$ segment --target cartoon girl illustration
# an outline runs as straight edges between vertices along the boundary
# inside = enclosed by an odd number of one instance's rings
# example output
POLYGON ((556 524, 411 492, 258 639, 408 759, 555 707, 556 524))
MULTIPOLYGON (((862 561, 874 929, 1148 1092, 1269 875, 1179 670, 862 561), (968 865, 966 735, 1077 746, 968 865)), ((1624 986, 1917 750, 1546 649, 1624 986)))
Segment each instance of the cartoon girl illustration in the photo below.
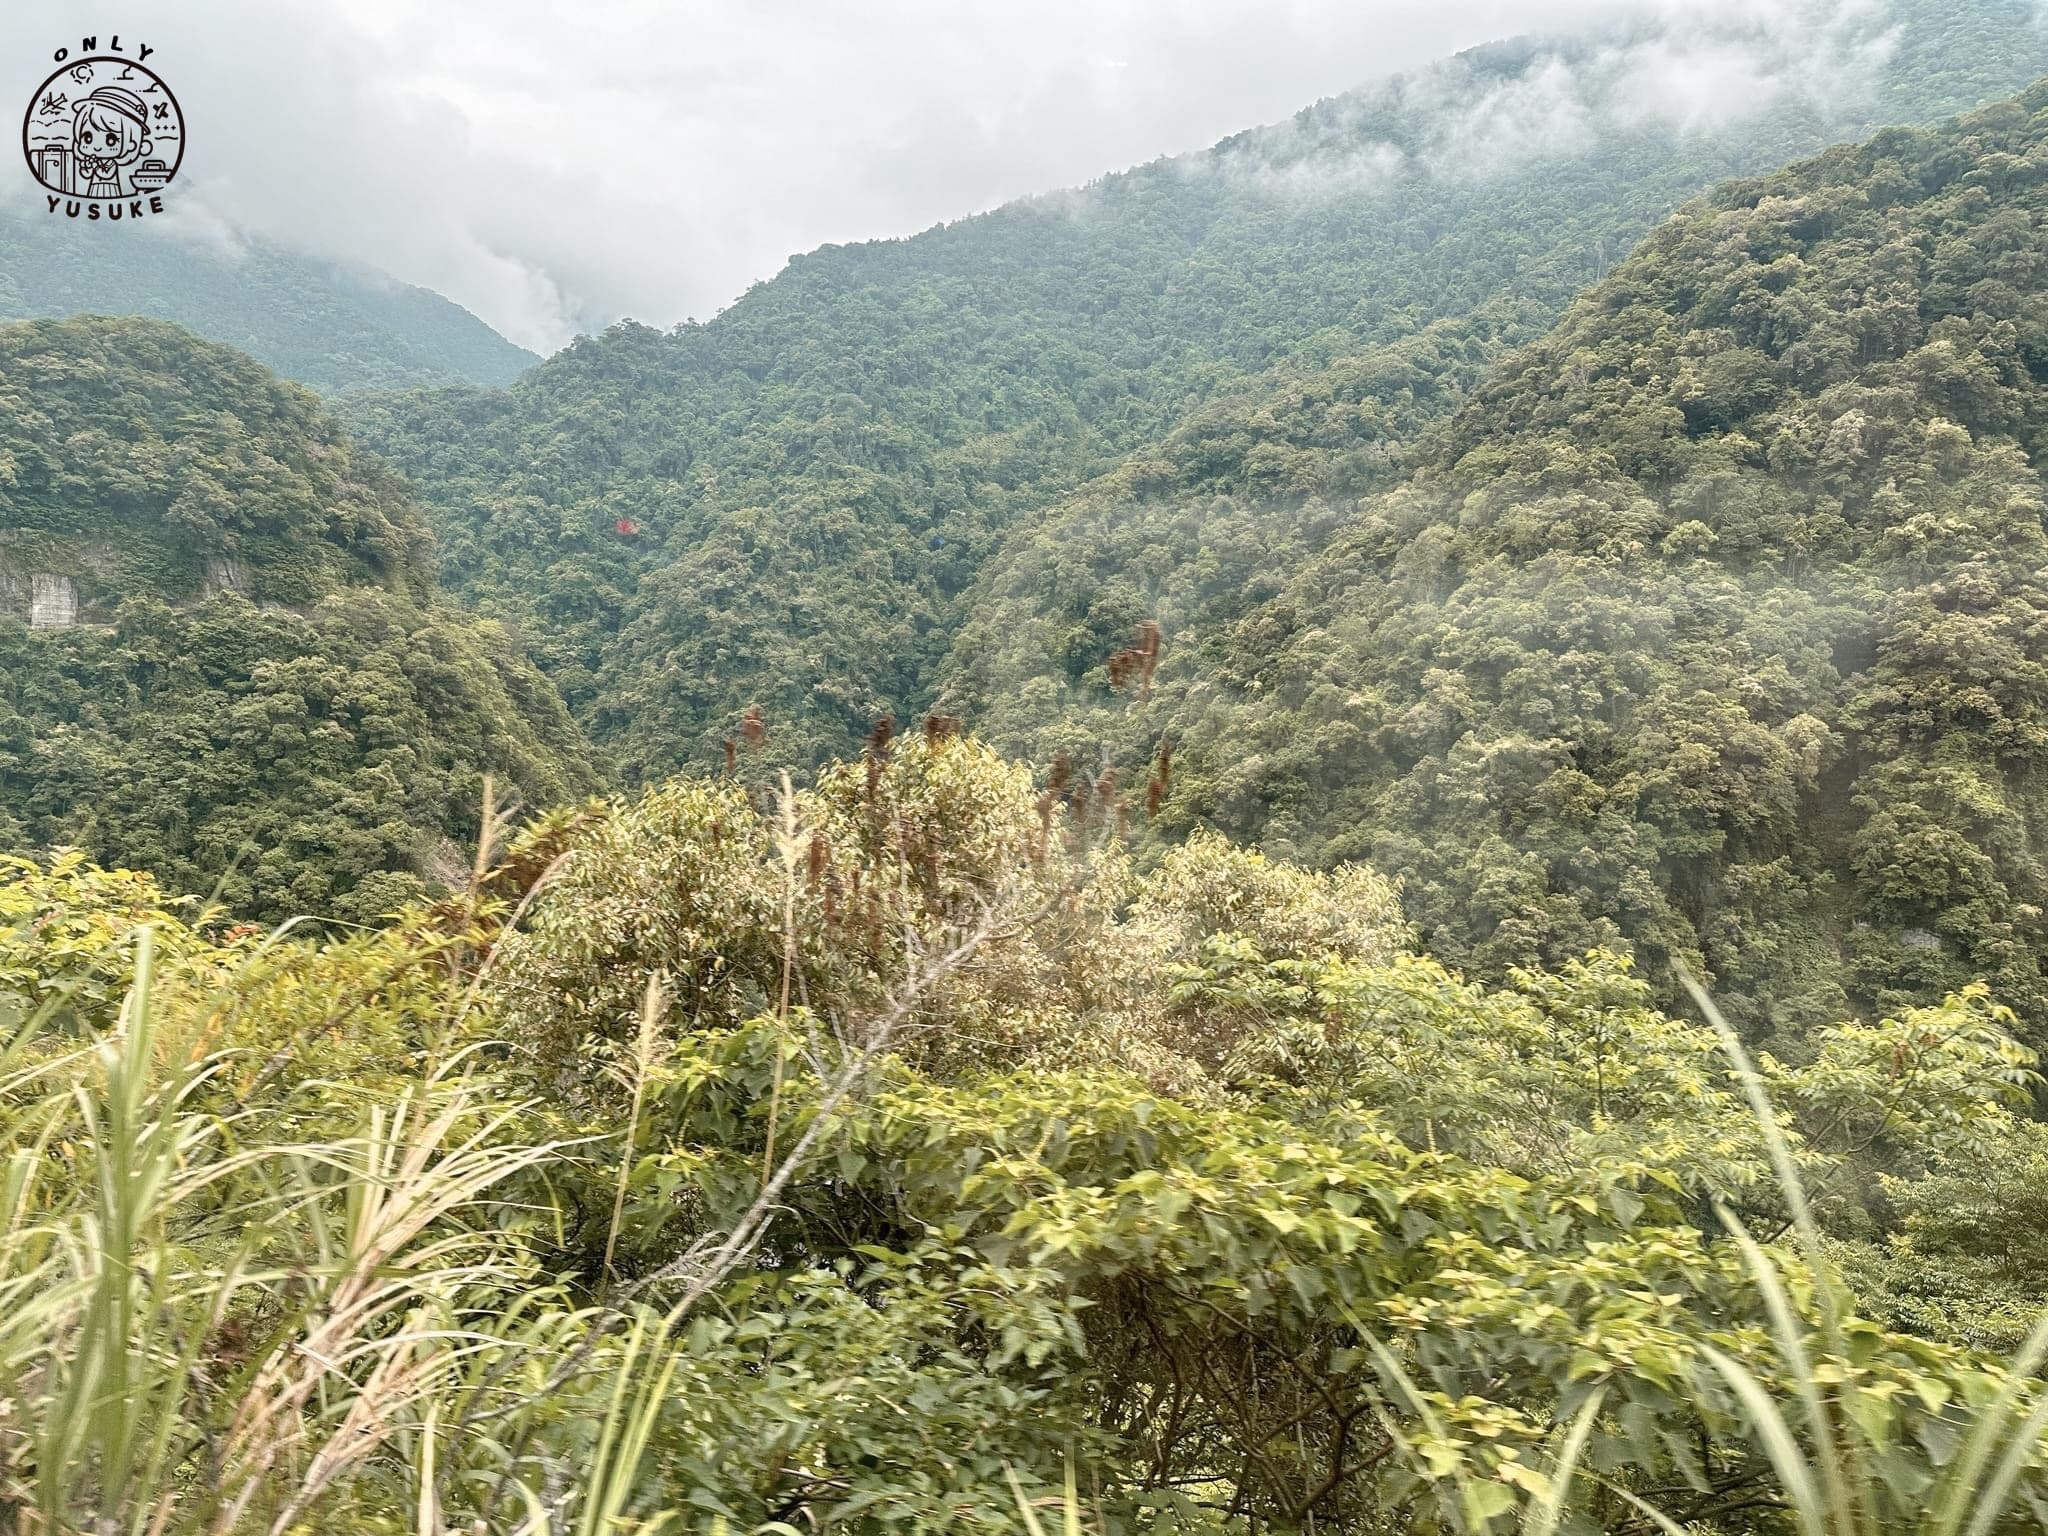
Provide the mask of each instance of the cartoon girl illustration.
POLYGON ((119 86, 99 86, 77 104, 73 128, 73 150, 77 176, 86 197, 120 198, 126 195, 121 184, 122 171, 152 147, 147 130, 147 109, 139 96, 119 86))

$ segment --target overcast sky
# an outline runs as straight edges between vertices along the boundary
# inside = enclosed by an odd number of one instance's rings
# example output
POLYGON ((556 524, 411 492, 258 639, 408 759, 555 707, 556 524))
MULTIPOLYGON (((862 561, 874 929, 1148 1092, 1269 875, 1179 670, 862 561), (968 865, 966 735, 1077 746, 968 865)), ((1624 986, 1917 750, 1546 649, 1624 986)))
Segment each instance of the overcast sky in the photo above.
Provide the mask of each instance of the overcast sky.
MULTIPOLYGON (((189 146, 174 202, 189 236, 247 231, 384 271, 452 296, 520 343, 544 352, 625 314, 659 325, 708 316, 798 252, 826 243, 905 233, 1286 117, 1307 103, 1488 39, 1639 12, 1673 13, 1678 0, 798 0, 161 0, 111 8, 101 0, 5 0, 0 52, 23 98, 51 67, 51 50, 114 27, 145 43, 186 110, 189 146)), ((1771 15, 1783 0, 1702 0, 1713 9, 1771 15)), ((1801 0, 1842 9, 1868 0, 1801 0)))

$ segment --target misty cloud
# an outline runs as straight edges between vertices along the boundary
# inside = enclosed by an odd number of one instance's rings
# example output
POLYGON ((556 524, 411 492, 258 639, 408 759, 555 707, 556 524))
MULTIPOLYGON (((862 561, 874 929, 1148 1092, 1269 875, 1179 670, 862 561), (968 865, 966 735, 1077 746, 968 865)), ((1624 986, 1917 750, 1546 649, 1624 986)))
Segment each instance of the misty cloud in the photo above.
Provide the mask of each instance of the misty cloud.
POLYGON ((1868 100, 1897 38, 1886 9, 1874 0, 1808 0, 1793 5, 1734 0, 1714 6, 1644 5, 1625 15, 1597 18, 1580 34, 1545 43, 1504 77, 1468 61, 1449 58, 1403 78, 1366 88, 1245 136, 1215 153, 1184 157, 1188 174, 1216 173, 1287 199, 1362 196, 1406 173, 1453 179, 1509 174, 1523 167, 1583 153, 1610 134, 1647 131, 1687 134, 1717 131, 1795 99, 1840 118, 1868 100), (1422 131, 1412 142, 1395 143, 1373 135, 1395 118, 1422 131))
MULTIPOLYGON (((1689 132, 1777 91, 1809 89, 1803 69, 1826 90, 1850 91, 1882 35, 1871 0, 1783 6, 1737 0, 1685 6, 1625 0, 1048 0, 1027 7, 938 0, 575 0, 349 0, 189 0, 150 12, 143 36, 185 105, 192 141, 167 224, 176 236, 226 245, 255 235, 437 289, 539 351, 627 315, 660 325, 711 314, 798 252, 826 243, 896 235, 1161 156, 1193 152, 1253 123, 1282 121, 1209 169, 1260 178, 1286 196, 1360 192, 1414 162, 1446 174, 1569 150, 1612 122, 1654 117, 1689 132), (1632 29, 1608 54, 1557 59, 1493 95, 1466 96, 1432 143, 1400 146, 1343 138, 1341 114, 1308 141, 1289 142, 1299 106, 1407 71, 1406 90, 1457 92, 1456 66, 1425 67, 1453 50, 1517 33, 1586 29, 1632 29)), ((100 0, 62 0, 0 16, 15 90, 30 91, 56 46, 110 25, 100 0)))

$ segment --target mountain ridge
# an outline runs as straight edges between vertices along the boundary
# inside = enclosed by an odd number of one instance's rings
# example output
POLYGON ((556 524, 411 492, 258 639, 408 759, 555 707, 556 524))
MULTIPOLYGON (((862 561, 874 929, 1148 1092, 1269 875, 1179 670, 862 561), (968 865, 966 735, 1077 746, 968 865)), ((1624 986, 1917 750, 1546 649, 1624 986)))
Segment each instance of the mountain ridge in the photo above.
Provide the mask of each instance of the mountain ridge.
MULTIPOLYGON (((973 581, 1013 528, 1268 367, 1326 362, 1505 300, 1539 325, 1667 208, 1732 170, 1763 170, 1839 135, 1796 93, 1726 133, 1610 135, 1499 177, 1443 182, 1411 171, 1369 197, 1291 203, 1157 165, 1117 175, 1089 190, 1099 217, 1076 218, 1031 199, 900 241, 832 247, 799 258, 710 321, 665 333, 630 324, 578 341, 503 394, 467 390, 356 395, 345 408, 358 432, 414 480, 435 517, 451 585, 522 633, 586 727, 636 779, 715 762, 752 709, 774 723, 768 752, 798 768, 853 750, 878 714, 913 715, 935 699, 973 581)), ((1864 117, 1970 103, 2048 71, 2048 40, 2026 6, 1983 0, 1963 11, 1900 0, 1884 12, 1899 34, 1864 117)), ((1477 105, 1548 87, 1560 69, 1554 45, 1488 50, 1458 67, 1483 83, 1477 105)), ((1385 142, 1405 109, 1397 92, 1339 125, 1358 144, 1385 142)), ((1449 138, 1475 103, 1456 95, 1407 139, 1449 138)))
POLYGON ((0 203, 0 321, 91 314, 142 314, 176 323, 210 340, 235 347, 283 375, 329 395, 350 389, 463 380, 506 385, 540 358, 505 339, 474 315, 443 296, 380 274, 361 272, 259 240, 242 240, 233 250, 159 231, 128 231, 121 240, 80 239, 81 231, 45 225, 32 211, 0 203))
MULTIPOLYGON (((1323 546, 1233 614, 1227 589, 1204 598, 1196 568, 1157 606, 1168 644, 1151 697, 1127 703, 1100 673, 1032 660, 1004 675, 992 736, 1009 749, 1107 753, 1128 772, 1162 735, 1178 744, 1168 827, 1208 823, 1312 864, 1362 858, 1405 882, 1408 907, 1431 951, 1486 973, 1628 941, 1654 971, 1675 959, 1712 978, 1730 1015, 1796 1035, 1827 1012, 1893 1009, 1986 975, 2040 1032, 2044 807, 2037 786, 2048 495, 2036 466, 2048 419, 2048 305, 2038 251, 2048 204, 2048 84, 1936 130, 1895 129, 1690 202, 1537 340, 1507 355, 1425 436, 1405 477, 1322 508, 1323 546), (1175 608, 1208 602, 1206 644, 1176 653, 1175 608), (1028 678, 1065 679, 1066 712, 1028 678)), ((1015 616, 992 620, 980 644, 1045 645, 1015 616)), ((1259 515, 1224 498, 1217 529, 1259 515)), ((1126 500, 1117 515, 1169 517, 1126 500)))
POLYGON ((408 486, 353 444, 316 396, 241 354, 161 321, 95 317, 0 324, 0 826, 0 847, 35 851, 75 844, 97 859, 149 870, 175 891, 218 898, 236 916, 279 920, 305 914, 367 922, 442 885, 464 863, 447 849, 474 833, 492 774, 500 806, 567 803, 602 786, 603 775, 553 689, 502 628, 468 619, 436 596, 428 534, 408 486))

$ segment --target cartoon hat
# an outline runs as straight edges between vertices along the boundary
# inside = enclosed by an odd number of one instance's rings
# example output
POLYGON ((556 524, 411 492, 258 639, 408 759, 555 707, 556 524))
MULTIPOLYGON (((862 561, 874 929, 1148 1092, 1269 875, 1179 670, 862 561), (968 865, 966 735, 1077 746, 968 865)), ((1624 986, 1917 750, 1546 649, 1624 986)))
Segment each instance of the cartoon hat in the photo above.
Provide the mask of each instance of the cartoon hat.
POLYGON ((87 100, 109 107, 134 121, 138 128, 146 128, 147 114, 143 101, 132 92, 117 86, 101 86, 88 93, 87 100))

